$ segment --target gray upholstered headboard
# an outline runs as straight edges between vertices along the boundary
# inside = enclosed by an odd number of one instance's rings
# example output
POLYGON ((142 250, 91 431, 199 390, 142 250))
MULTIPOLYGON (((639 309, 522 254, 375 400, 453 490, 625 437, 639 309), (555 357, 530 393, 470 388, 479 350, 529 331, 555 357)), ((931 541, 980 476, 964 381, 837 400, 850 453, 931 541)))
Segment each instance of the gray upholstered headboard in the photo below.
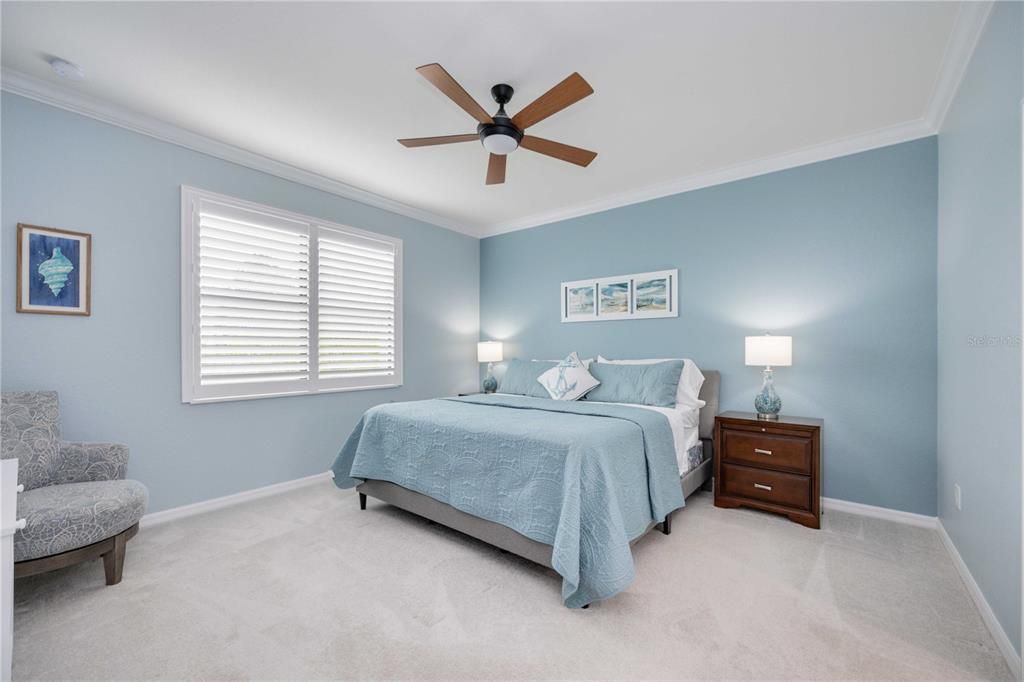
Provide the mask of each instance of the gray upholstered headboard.
POLYGON ((713 439, 714 425, 715 416, 719 413, 720 395, 720 372, 716 370, 710 370, 702 369, 701 371, 705 378, 704 382, 699 393, 699 398, 705 401, 706 405, 700 410, 699 421, 699 436, 703 439, 713 439))

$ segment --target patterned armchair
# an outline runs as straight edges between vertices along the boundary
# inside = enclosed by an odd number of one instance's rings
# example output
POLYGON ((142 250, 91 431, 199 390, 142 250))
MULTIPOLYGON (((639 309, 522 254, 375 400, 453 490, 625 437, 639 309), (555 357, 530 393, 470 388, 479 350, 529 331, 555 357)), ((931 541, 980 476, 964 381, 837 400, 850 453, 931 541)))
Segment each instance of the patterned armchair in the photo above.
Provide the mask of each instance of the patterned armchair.
POLYGON ((65 442, 60 439, 58 397, 56 392, 2 393, 0 400, 0 459, 17 458, 19 462, 19 480, 25 491, 18 496, 17 517, 26 519, 26 526, 14 536, 15 577, 23 577, 102 557, 108 586, 121 581, 126 542, 136 534, 148 500, 148 490, 140 482, 124 479, 129 455, 127 447, 119 444, 65 442))

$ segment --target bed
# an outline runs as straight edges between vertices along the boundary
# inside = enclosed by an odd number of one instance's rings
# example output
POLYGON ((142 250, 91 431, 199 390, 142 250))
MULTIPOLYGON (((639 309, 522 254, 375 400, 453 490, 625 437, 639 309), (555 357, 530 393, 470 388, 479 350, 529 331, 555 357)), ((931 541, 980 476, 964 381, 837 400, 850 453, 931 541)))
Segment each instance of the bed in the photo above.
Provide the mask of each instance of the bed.
POLYGON ((702 369, 705 379, 699 397, 706 402, 689 433, 655 408, 583 401, 563 401, 495 394, 387 404, 368 410, 346 443, 331 469, 339 488, 357 487, 362 509, 370 496, 557 571, 563 577, 562 600, 567 607, 581 608, 622 591, 633 581, 633 566, 630 545, 655 527, 670 534, 672 514, 686 504, 684 499, 711 481, 714 415, 718 412, 720 374, 702 369))

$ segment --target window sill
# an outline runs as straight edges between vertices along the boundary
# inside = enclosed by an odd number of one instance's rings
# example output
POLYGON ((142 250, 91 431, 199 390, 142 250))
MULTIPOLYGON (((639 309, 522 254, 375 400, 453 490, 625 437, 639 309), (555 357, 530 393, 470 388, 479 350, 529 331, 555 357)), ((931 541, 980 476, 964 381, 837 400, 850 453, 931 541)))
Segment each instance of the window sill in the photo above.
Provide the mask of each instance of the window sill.
POLYGON ((287 391, 249 395, 213 397, 209 398, 197 398, 189 400, 181 400, 184 405, 199 405, 215 403, 300 396, 310 396, 334 393, 373 390, 382 390, 400 388, 405 384, 401 383, 376 385, 328 388, 315 390, 287 391))

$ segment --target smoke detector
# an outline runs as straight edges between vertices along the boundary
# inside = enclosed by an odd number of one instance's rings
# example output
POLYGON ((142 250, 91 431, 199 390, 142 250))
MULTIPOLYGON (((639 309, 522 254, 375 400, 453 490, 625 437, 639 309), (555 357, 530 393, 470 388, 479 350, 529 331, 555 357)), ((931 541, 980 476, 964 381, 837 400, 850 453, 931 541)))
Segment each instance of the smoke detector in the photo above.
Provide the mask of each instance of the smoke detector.
POLYGON ((49 58, 49 63, 53 71, 61 78, 74 81, 83 81, 85 78, 85 73, 78 65, 63 59, 57 57, 49 58))

